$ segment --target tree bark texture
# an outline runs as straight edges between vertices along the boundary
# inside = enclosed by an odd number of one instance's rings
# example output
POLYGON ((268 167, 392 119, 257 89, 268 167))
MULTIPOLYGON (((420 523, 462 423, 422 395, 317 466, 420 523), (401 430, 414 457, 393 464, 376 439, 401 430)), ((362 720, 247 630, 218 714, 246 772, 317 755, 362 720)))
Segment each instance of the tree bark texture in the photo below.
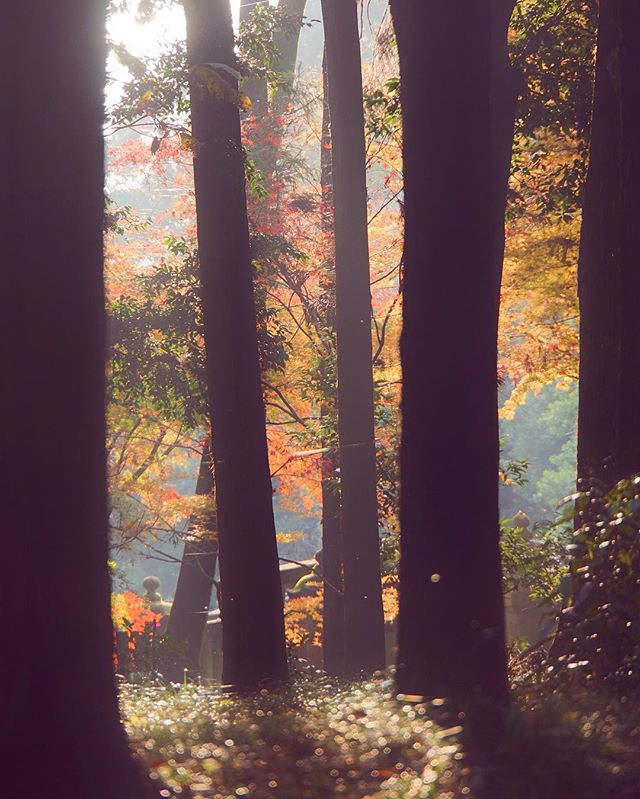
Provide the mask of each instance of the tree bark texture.
POLYGON ((149 795, 137 766, 133 763, 119 719, 113 664, 114 638, 110 613, 105 452, 105 322, 103 276, 103 112, 106 52, 105 3, 98 0, 63 0, 48 5, 27 0, 0 6, 0 106, 3 122, 0 131, 0 181, 2 248, 0 276, 0 332, 2 436, 0 499, 2 511, 4 568, 0 593, 2 641, 0 664, 0 746, 9 768, 3 779, 9 793, 26 794, 35 769, 44 794, 55 799, 90 795, 94 799, 139 799, 149 795))
POLYGON ((340 496, 336 478, 336 460, 334 455, 330 452, 323 456, 321 467, 323 471, 321 488, 322 502, 322 573, 327 582, 323 585, 323 632, 322 641, 324 670, 330 675, 341 676, 345 675, 345 615, 343 585, 342 536, 340 514, 340 496))
MULTIPOLYGON (((212 514, 205 519, 198 519, 199 527, 204 521, 206 536, 200 530, 194 539, 186 541, 167 629, 171 661, 168 677, 174 681, 182 681, 185 667, 191 673, 199 672, 199 657, 211 599, 218 554, 218 546, 214 515, 212 514)), ((214 480, 210 447, 206 444, 200 464, 195 494, 199 496, 213 496, 214 480)))
POLYGON ((640 472, 640 314, 637 307, 640 294, 640 152, 640 6, 631 0, 600 0, 596 72, 589 169, 584 199, 578 278, 580 310, 580 351, 578 445, 578 476, 584 489, 594 480, 600 481, 607 490, 619 480, 640 472))
MULTIPOLYGON (((244 167, 238 105, 215 97, 203 85, 192 68, 205 64, 224 64, 235 70, 234 41, 229 0, 185 0, 193 135, 196 141, 194 164, 199 253, 202 284, 208 383, 218 521, 223 633, 223 681, 241 687, 254 687, 265 679, 284 679, 287 675, 282 599, 265 426, 265 415, 260 376, 246 204, 244 167)), ((236 89, 234 78, 217 66, 219 76, 236 89)))
MULTIPOLYGON (((345 674, 345 628, 343 582, 342 578, 343 560, 339 478, 339 463, 336 451, 331 449, 322 456, 321 466, 322 472, 321 492, 322 500, 322 547, 323 557, 322 570, 327 581, 324 585, 323 602, 323 665, 326 672, 338 676, 345 674)), ((328 87, 325 55, 323 59, 323 109, 321 143, 321 158, 322 226, 329 250, 333 254, 334 230, 331 138, 330 112, 328 101, 328 87)), ((335 279, 330 280, 329 275, 335 276, 335 266, 332 259, 327 265, 327 291, 330 295, 326 303, 325 321, 331 354, 335 354, 335 279)), ((335 392, 321 403, 321 417, 325 419, 335 415, 335 392)), ((331 447, 331 441, 324 441, 322 446, 331 447)))
POLYGON ((401 467, 401 542, 398 688, 405 693, 447 698, 462 705, 491 700, 502 702, 507 694, 504 618, 499 545, 497 377, 497 329, 504 240, 504 214, 517 85, 506 56, 506 30, 513 2, 431 0, 417 4, 407 0, 392 0, 391 6, 399 47, 404 134, 405 236, 403 297, 404 321, 401 345, 403 376, 401 467))
POLYGON ((377 507, 371 324, 372 318, 369 265, 363 99, 357 5, 356 0, 322 0, 329 106, 331 118, 335 245, 337 357, 338 367, 338 426, 343 539, 346 669, 351 675, 383 668, 385 659, 377 507))

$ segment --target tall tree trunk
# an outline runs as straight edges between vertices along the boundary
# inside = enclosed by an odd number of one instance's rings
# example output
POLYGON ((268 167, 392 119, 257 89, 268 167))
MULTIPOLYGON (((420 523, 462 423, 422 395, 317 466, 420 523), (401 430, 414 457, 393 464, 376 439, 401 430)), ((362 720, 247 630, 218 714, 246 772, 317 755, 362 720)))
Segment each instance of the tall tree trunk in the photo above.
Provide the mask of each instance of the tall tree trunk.
POLYGON ((2 241, 0 336, 3 477, 0 485, 3 531, 2 551, 6 566, 3 571, 0 606, 3 645, 0 672, 0 746, 10 770, 4 777, 5 786, 15 778, 13 794, 27 793, 35 757, 43 793, 52 798, 90 796, 94 799, 141 799, 145 794, 142 777, 131 759, 119 718, 114 677, 108 553, 104 415, 105 357, 102 231, 103 219, 103 103, 105 79, 105 3, 67 0, 56 3, 3 3, 0 7, 0 102, 3 122, 0 132, 0 182, 2 241))
POLYGON ((640 247, 640 152, 638 147, 640 128, 640 4, 628 0, 600 0, 595 88, 591 138, 590 162, 584 198, 578 281, 580 308, 580 353, 578 443, 578 475, 584 488, 595 478, 609 488, 619 480, 640 472, 640 316, 637 305, 640 294, 640 270, 638 262, 640 247))
MULTIPOLYGON (((203 517, 199 515, 191 521, 190 526, 200 528, 192 539, 186 541, 167 629, 171 650, 171 663, 167 675, 174 681, 182 681, 184 668, 192 672, 199 672, 199 658, 213 586, 218 554, 215 515, 210 513, 203 517), (201 534, 204 526, 205 535, 201 534)), ((214 479, 210 447, 206 443, 200 464, 195 493, 199 496, 213 497, 214 479)))
MULTIPOLYGON (((278 72, 284 76, 287 80, 292 81, 295 75, 298 54, 301 26, 295 35, 287 35, 281 34, 276 37, 276 45, 279 52, 279 56, 277 66, 278 72)), ((302 20, 305 11, 307 0, 280 0, 279 7, 284 10, 286 14, 293 18, 302 20)))
MULTIPOLYGON (((268 111, 268 88, 267 81, 263 78, 251 75, 244 78, 242 86, 243 91, 249 96, 252 102, 252 114, 258 118, 263 117, 268 111)), ((239 16, 240 24, 246 23, 250 18, 256 8, 260 5, 268 5, 268 0, 240 0, 240 5, 239 16)))
POLYGON ((439 0, 416 4, 410 0, 390 1, 398 40, 402 83, 405 201, 404 321, 401 345, 403 372, 403 429, 401 449, 401 544, 398 685, 402 692, 448 698, 462 705, 484 700, 504 701, 507 694, 504 619, 499 546, 497 378, 497 330, 504 237, 504 212, 516 90, 506 54, 506 29, 513 3, 439 0))
MULTIPOLYGON (((242 687, 254 687, 265 678, 283 679, 287 674, 282 600, 265 427, 265 414, 261 387, 246 206, 244 167, 238 107, 232 102, 214 97, 203 85, 193 68, 205 64, 223 64, 235 69, 234 41, 229 0, 185 0, 193 134, 197 143, 194 164, 199 253, 202 285, 210 413, 218 521, 223 633, 223 681, 242 687)), ((235 81, 224 69, 218 69, 218 75, 236 89, 235 81)))
POLYGON ((326 581, 323 588, 323 626, 322 645, 324 670, 330 675, 341 676, 345 674, 345 612, 343 586, 343 574, 342 535, 340 515, 340 493, 337 484, 337 460, 334 453, 330 452, 323 456, 321 465, 322 473, 321 493, 322 507, 322 572, 326 581))
MULTIPOLYGON (((278 51, 273 67, 284 79, 283 87, 276 91, 270 106, 269 99, 269 89, 266 79, 254 76, 247 76, 243 81, 243 91, 253 100, 252 116, 258 127, 259 136, 266 131, 270 134, 269 141, 253 147, 251 156, 268 182, 273 180, 279 153, 277 147, 272 144, 275 125, 283 126, 278 117, 285 109, 290 97, 290 87, 294 78, 303 14, 307 0, 280 0, 279 7, 292 18, 300 18, 301 25, 292 32, 275 32, 274 43, 278 51), (265 119, 270 110, 272 110, 271 119, 265 119)), ((269 0, 262 0, 258 3, 253 0, 241 0, 240 13, 240 22, 247 21, 257 6, 266 4, 269 0)))
MULTIPOLYGON (((323 556, 322 569, 326 581, 323 591, 323 634, 322 639, 324 668, 327 673, 339 676, 345 674, 345 625, 342 571, 343 563, 338 462, 337 453, 331 450, 323 455, 321 466, 322 472, 321 494, 322 498, 322 548, 323 556)), ((329 252, 333 253, 334 234, 331 135, 330 111, 328 101, 328 86, 325 55, 323 59, 323 111, 321 141, 321 160, 322 226, 329 252)), ((335 280, 327 277, 327 291, 328 295, 326 318, 322 321, 327 329, 330 342, 331 354, 335 354, 335 280)), ((335 415, 335 397, 333 393, 321 403, 321 418, 327 419, 335 415)), ((335 278, 335 267, 333 261, 327 265, 327 272, 335 278)), ((330 446, 331 442, 325 441, 322 446, 330 446)))
POLYGON ((323 0, 322 6, 325 32, 329 106, 331 115, 336 277, 336 316, 338 379, 338 425, 343 537, 346 667, 349 673, 370 672, 384 666, 385 657, 377 508, 371 325, 371 305, 368 242, 363 97, 356 0, 323 0))
MULTIPOLYGON (((274 68, 288 81, 292 80, 295 73, 300 35, 302 24, 292 33, 276 32, 274 39, 278 54, 274 68)), ((244 80, 244 89, 254 103, 254 108, 256 115, 261 116, 268 110, 268 89, 266 81, 260 78, 251 77, 244 80)), ((284 11, 290 18, 302 20, 307 0, 280 0, 278 8, 284 11)), ((240 9, 240 23, 247 21, 258 5, 267 5, 270 0, 241 0, 240 9)))

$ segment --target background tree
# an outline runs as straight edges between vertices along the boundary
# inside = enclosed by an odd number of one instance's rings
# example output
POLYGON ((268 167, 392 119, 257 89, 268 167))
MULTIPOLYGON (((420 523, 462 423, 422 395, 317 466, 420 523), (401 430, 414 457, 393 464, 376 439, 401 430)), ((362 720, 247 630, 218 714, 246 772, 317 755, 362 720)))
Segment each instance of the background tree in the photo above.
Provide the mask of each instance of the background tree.
POLYGON ((287 674, 282 600, 259 364, 245 190, 245 180, 235 71, 234 37, 228 0, 190 0, 185 5, 187 29, 187 58, 190 74, 192 134, 195 141, 194 173, 208 383, 218 522, 223 632, 223 681, 243 687, 253 687, 265 678, 285 678, 287 674))
POLYGON ((640 156, 637 145, 640 128, 638 109, 640 97, 640 9, 637 4, 620 0, 602 0, 599 11, 596 70, 589 167, 585 190, 578 276, 580 307, 580 355, 578 443, 578 475, 585 485, 593 479, 601 481, 608 490, 618 481, 640 471, 640 324, 636 301, 640 291, 640 273, 637 262, 640 245, 640 156))
MULTIPOLYGON (((272 472, 276 472, 279 506, 307 516, 308 532, 322 503, 336 505, 339 476, 332 454, 336 443, 334 298, 333 243, 325 224, 332 211, 329 196, 312 170, 317 144, 311 137, 319 105, 313 78, 298 92, 294 89, 280 119, 266 119, 271 136, 262 140, 252 116, 244 122, 244 140, 250 160, 256 159, 256 146, 272 151, 278 167, 273 183, 266 174, 261 195, 253 191, 254 172, 248 168, 251 237, 258 292, 268 303, 267 327, 284 331, 289 358, 282 372, 271 372, 263 383, 268 412, 268 431, 272 472), (297 458, 299 451, 327 448, 332 452, 297 458)), ((188 315, 197 287, 186 280, 189 259, 158 251, 155 257, 160 261, 147 276, 149 240, 162 218, 169 222, 174 252, 178 244, 175 228, 193 229, 191 174, 176 185, 176 170, 185 172, 189 151, 181 148, 188 141, 188 102, 182 84, 187 73, 181 60, 184 47, 178 42, 173 52, 136 63, 117 47, 117 52, 134 71, 112 116, 114 126, 132 125, 144 135, 115 145, 111 162, 118 175, 125 176, 133 165, 153 177, 153 189, 180 185, 180 199, 139 237, 145 249, 121 248, 118 242, 109 261, 115 266, 136 260, 145 277, 139 282, 123 275, 113 283, 125 287, 127 296, 114 307, 116 331, 131 329, 131 345, 122 338, 115 357, 125 368, 118 376, 118 386, 137 380, 135 369, 142 369, 144 385, 157 394, 154 383, 171 395, 157 407, 161 413, 173 412, 170 404, 191 406, 198 393, 184 367, 198 361, 185 353, 184 342, 201 336, 202 328, 188 315)), ((378 498, 382 520, 395 524, 395 431, 399 373, 395 357, 399 324, 397 276, 400 247, 399 214, 392 198, 398 191, 400 157, 398 141, 390 144, 369 141, 366 160, 374 175, 371 191, 372 278, 376 312, 377 434, 383 444, 377 453, 381 468, 378 498), (388 259, 392 258, 396 267, 390 270, 388 259)), ((273 8, 258 5, 238 35, 242 67, 260 72, 272 45, 256 42, 256 31, 280 22, 273 8)), ((323 163, 330 161, 330 143, 322 146, 323 163)), ((306 551, 310 542, 303 539, 291 548, 306 551)), ((333 591, 329 603, 340 595, 333 591)), ((339 560, 334 569, 340 576, 339 560)), ((325 522, 335 516, 327 512, 325 522)), ((340 614, 329 614, 337 622, 340 614)))
MULTIPOLYGON (((243 89, 250 98, 252 102, 252 112, 258 117, 263 116, 268 110, 268 85, 266 79, 256 76, 250 76, 245 78, 243 85, 243 89)), ((255 9, 259 14, 259 7, 267 5, 269 0, 240 0, 240 8, 239 13, 241 25, 246 24, 253 14, 255 9)))
POLYGON ((50 6, 4 5, 0 11, 3 77, 0 92, 3 113, 1 170, 3 252, 1 333, 3 384, 3 465, 10 465, 0 488, 4 525, 3 552, 11 565, 4 577, 1 603, 3 638, 0 741, 14 776, 28 774, 34 766, 30 742, 38 731, 38 765, 47 796, 140 799, 145 794, 142 779, 132 761, 119 720, 114 680, 107 537, 104 401, 103 190, 103 106, 105 50, 105 3, 67 1, 50 6), (42 138, 42 117, 47 108, 47 136, 42 138))
MULTIPOLYGON (((640 440, 636 432, 640 423, 640 342, 640 323, 633 299, 640 287, 636 260, 640 235, 636 227, 640 206, 640 158, 635 144, 640 128, 637 110, 640 94, 638 40, 639 8, 623 0, 608 2, 599 3, 595 81, 588 171, 584 194, 578 275, 580 318, 580 349, 578 423, 578 489, 591 492, 576 502, 576 545, 572 567, 573 603, 562 616, 550 654, 565 656, 583 643, 593 630, 585 619, 607 605, 610 591, 615 594, 615 585, 592 579, 585 586, 583 558, 591 558, 596 521, 601 528, 608 509, 600 501, 618 482, 640 472, 640 440)), ((617 542, 631 562, 632 544, 617 542)), ((609 624, 613 630, 616 622, 614 613, 609 624)))
POLYGON ((345 668, 352 674, 372 671, 384 665, 384 624, 381 594, 378 515, 377 509, 371 319, 372 315, 368 248, 366 166, 361 64, 356 0, 325 0, 322 4, 331 127, 336 282, 337 392, 345 619, 345 668))
MULTIPOLYGON (((577 380, 579 336, 576 281, 581 202, 588 151, 588 132, 593 86, 596 5, 577 0, 558 3, 547 0, 523 0, 517 4, 509 29, 508 50, 513 65, 521 72, 526 90, 516 110, 515 145, 508 196, 506 256, 501 296, 499 359, 501 419, 512 420, 517 409, 543 390, 554 385, 561 392, 572 387, 577 380)), ((400 135, 399 82, 392 74, 382 85, 368 85, 365 95, 369 129, 378 141, 392 140, 400 135)), ((378 36, 381 53, 393 50, 393 40, 385 25, 378 36)), ((571 490, 571 476, 560 493, 551 497, 552 505, 571 490)), ((505 445, 509 443, 511 424, 502 429, 505 445)), ((526 492, 532 489, 534 481, 530 480, 526 492)))
MULTIPOLYGON (((215 512, 211 506, 204 514, 191 516, 167 628, 169 643, 169 656, 171 664, 167 676, 174 681, 180 681, 184 668, 193 673, 199 672, 200 652, 214 585, 218 554, 215 512)), ((207 441, 201 458, 195 492, 197 496, 206 496, 213 499, 214 477, 210 446, 207 441)))
MULTIPOLYGON (((198 255, 194 243, 187 239, 167 238, 165 255, 151 272, 140 275, 129 284, 129 295, 117 297, 109 306, 111 324, 110 397, 132 412, 147 408, 160 415, 170 429, 177 427, 197 439, 188 445, 190 455, 202 448, 193 509, 186 533, 176 529, 174 536, 186 539, 167 631, 170 642, 171 663, 167 676, 181 682, 184 669, 197 670, 202 637, 214 581, 218 547, 211 455, 207 443, 202 447, 198 439, 210 435, 202 306, 198 255)), ((256 291, 258 345, 261 369, 274 371, 283 368, 286 358, 282 333, 265 305, 263 292, 256 291)), ((134 479, 147 464, 165 457, 169 448, 165 439, 157 437, 147 444, 146 457, 134 472, 134 479)), ((273 265, 254 237, 254 255, 260 257, 264 273, 268 274, 273 265)), ((116 488, 123 488, 113 468, 112 507, 116 488)), ((127 492, 140 491, 139 480, 134 480, 127 492)), ((123 441, 118 448, 117 464, 122 461, 123 441)), ((189 511, 184 499, 180 498, 179 507, 189 511)), ((145 526, 145 533, 154 532, 145 526)))
POLYGON ((252 156, 266 183, 270 184, 278 179, 276 173, 280 152, 276 142, 281 141, 284 127, 283 113, 291 99, 295 78, 296 62, 306 0, 282 0, 277 7, 270 6, 268 0, 241 0, 239 12, 240 19, 239 50, 249 56, 249 70, 245 70, 242 87, 252 102, 250 127, 255 140, 252 149, 252 156))
MULTIPOLYGON (((322 474, 321 492, 322 498, 322 545, 323 559, 322 568, 324 576, 338 591, 324 585, 322 639, 324 668, 329 674, 340 675, 345 673, 345 616, 343 582, 343 553, 338 458, 334 443, 328 435, 323 443, 327 452, 323 453, 321 466, 322 474)), ((331 121, 329 105, 326 52, 323 58, 323 96, 321 146, 321 209, 323 230, 328 240, 328 253, 335 253, 334 234, 333 189, 331 133, 331 121)), ((332 392, 326 392, 320 411, 325 420, 336 419, 335 365, 335 263, 331 262, 327 267, 332 276, 327 281, 327 300, 325 304, 325 322, 329 332, 330 354, 327 360, 332 376, 332 392)))
POLYGON ((447 697, 462 704, 482 700, 504 700, 507 689, 499 543, 497 380, 497 325, 504 238, 504 209, 515 96, 506 55, 506 29, 512 4, 503 3, 492 10, 489 3, 436 1, 417 5, 407 0, 391 1, 400 57, 405 195, 404 320, 401 349, 403 375, 401 473, 401 541, 398 687, 408 693, 447 697))

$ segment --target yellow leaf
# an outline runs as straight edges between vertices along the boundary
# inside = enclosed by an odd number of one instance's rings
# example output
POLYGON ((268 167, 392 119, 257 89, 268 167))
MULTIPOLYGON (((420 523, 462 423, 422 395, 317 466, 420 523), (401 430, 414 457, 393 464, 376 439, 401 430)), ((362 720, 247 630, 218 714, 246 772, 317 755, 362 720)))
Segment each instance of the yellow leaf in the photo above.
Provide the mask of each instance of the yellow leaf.
POLYGON ((149 90, 145 91, 141 97, 139 103, 139 108, 146 108, 150 103, 153 99, 154 95, 153 96, 153 92, 150 88, 149 90))
POLYGON ((197 142, 192 135, 182 132, 179 135, 180 144, 180 148, 184 150, 190 150, 195 153, 197 148, 197 142))
POLYGON ((200 83, 214 99, 220 100, 231 104, 245 110, 250 110, 252 106, 251 100, 248 96, 237 91, 234 87, 229 84, 225 78, 220 75, 218 69, 226 65, 219 66, 207 64, 201 64, 192 67, 191 71, 200 83))
POLYGON ((291 532, 278 532, 276 535, 276 539, 278 543, 289 543, 294 542, 300 540, 304 537, 304 531, 293 531, 291 532))
POLYGON ((222 100, 227 99, 228 93, 232 90, 226 80, 219 75, 216 70, 208 65, 204 64, 194 66, 191 71, 196 77, 200 83, 208 92, 214 98, 222 100))

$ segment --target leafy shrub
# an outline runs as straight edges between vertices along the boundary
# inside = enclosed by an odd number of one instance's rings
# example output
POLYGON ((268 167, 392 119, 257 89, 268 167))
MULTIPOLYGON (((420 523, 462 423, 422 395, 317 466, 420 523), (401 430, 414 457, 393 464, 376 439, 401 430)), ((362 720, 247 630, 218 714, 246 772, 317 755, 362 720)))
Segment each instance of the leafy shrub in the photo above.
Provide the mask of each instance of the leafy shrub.
POLYGON ((640 476, 620 482, 608 493, 597 483, 587 491, 571 497, 578 525, 573 535, 571 572, 573 601, 562 613, 559 633, 551 653, 556 661, 549 668, 559 671, 579 671, 589 679, 598 678, 613 684, 623 684, 626 688, 640 685, 640 476))
POLYGON ((308 644, 319 647, 322 641, 322 588, 317 594, 292 597, 287 600, 285 607, 285 633, 288 646, 296 649, 308 644))
POLYGON ((133 672, 148 671, 153 670, 153 652, 157 636, 158 627, 164 615, 152 611, 146 599, 131 591, 120 593, 112 594, 112 617, 116 635, 116 667, 123 673, 129 674, 133 672))
POLYGON ((540 526, 534 530, 534 536, 528 536, 525 531, 511 520, 503 520, 501 528, 501 548, 503 575, 503 586, 505 593, 521 589, 528 589, 533 600, 555 602, 562 598, 562 583, 567 571, 568 559, 566 548, 567 538, 564 530, 555 526, 540 526))

